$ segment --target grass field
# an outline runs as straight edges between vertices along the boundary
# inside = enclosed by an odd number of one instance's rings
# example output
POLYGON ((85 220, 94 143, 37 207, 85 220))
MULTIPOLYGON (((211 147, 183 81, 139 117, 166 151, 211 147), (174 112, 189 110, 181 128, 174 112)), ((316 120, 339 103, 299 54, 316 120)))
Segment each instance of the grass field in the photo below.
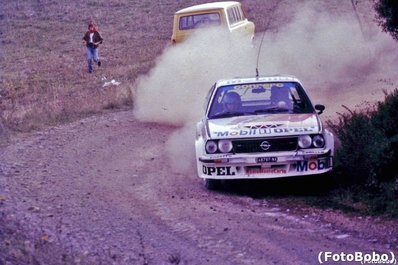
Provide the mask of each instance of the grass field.
MULTIPOLYGON (((84 1, 73 0, 65 2, 50 0, 16 0, 14 1, 2 1, 0 12, 0 112, 0 122, 11 130, 26 131, 66 121, 108 109, 133 106, 131 87, 139 75, 147 73, 154 65, 156 59, 170 42, 173 14, 176 10, 192 5, 213 1, 206 0, 170 1, 172 0, 146 1, 112 0, 84 1), (103 66, 95 69, 94 74, 88 75, 86 68, 85 49, 81 41, 89 20, 94 20, 105 40, 100 50, 103 66), (112 85, 104 87, 104 83, 112 80, 120 82, 118 86, 112 85)), ((255 22, 257 32, 277 32, 280 25, 288 23, 294 13, 295 5, 309 1, 299 0, 293 6, 290 1, 274 1, 247 0, 243 2, 249 18, 255 22)), ((352 12, 351 1, 329 1, 327 10, 331 13, 352 12)))
POLYGON ((77 116, 100 111, 105 108, 132 104, 130 86, 138 75, 149 70, 156 57, 168 43, 170 33, 172 13, 184 3, 167 4, 163 1, 150 3, 138 1, 75 1, 63 2, 47 0, 39 1, 4 1, 0 13, 1 47, 0 52, 1 64, 0 85, 2 120, 8 127, 18 130, 30 130, 50 123, 68 120, 77 116), (81 41, 89 20, 95 20, 105 40, 100 50, 103 66, 92 75, 88 75, 86 71, 85 49, 81 41), (103 87, 103 83, 114 79, 121 85, 103 87), (156 14, 153 9, 156 5, 156 11, 161 5, 162 15, 156 14))

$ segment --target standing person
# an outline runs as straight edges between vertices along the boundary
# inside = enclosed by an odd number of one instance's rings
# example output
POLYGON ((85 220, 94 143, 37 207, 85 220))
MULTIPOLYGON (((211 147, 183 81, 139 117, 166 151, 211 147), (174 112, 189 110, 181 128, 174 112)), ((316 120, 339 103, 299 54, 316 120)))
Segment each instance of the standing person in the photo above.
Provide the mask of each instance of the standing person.
POLYGON ((97 61, 98 66, 101 66, 101 62, 99 57, 98 48, 99 44, 102 44, 103 39, 100 34, 96 29, 92 21, 88 25, 88 30, 85 34, 83 38, 83 43, 86 45, 87 49, 88 73, 92 73, 93 72, 93 68, 92 63, 93 59, 96 63, 97 61))

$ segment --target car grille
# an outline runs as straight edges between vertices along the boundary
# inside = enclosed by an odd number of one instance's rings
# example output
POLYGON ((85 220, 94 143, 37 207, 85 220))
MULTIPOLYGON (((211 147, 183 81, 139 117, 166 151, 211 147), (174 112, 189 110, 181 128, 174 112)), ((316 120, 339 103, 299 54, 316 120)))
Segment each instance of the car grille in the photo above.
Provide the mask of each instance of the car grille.
POLYGON ((289 151, 293 151, 297 150, 298 138, 296 137, 291 137, 287 138, 283 138, 265 139, 237 140, 233 140, 233 149, 235 153, 243 153, 266 152, 289 151), (266 150, 264 150, 266 146, 270 147, 266 150))

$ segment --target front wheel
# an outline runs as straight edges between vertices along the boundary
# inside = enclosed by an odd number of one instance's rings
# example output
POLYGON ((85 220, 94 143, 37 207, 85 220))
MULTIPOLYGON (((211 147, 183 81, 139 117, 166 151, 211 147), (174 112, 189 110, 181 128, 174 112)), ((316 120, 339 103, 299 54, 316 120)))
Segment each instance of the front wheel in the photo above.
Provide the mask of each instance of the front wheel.
POLYGON ((221 188, 222 184, 221 180, 217 179, 206 179, 204 181, 205 183, 205 187, 209 190, 217 190, 221 188))

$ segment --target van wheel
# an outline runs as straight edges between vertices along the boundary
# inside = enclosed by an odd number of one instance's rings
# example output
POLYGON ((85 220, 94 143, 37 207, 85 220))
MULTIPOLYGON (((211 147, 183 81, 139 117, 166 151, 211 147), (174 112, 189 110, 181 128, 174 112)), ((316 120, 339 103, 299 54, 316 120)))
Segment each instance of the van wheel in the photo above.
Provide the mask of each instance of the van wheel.
POLYGON ((221 188, 222 184, 221 180, 215 179, 206 179, 204 180, 205 182, 205 187, 209 190, 217 190, 221 188))

